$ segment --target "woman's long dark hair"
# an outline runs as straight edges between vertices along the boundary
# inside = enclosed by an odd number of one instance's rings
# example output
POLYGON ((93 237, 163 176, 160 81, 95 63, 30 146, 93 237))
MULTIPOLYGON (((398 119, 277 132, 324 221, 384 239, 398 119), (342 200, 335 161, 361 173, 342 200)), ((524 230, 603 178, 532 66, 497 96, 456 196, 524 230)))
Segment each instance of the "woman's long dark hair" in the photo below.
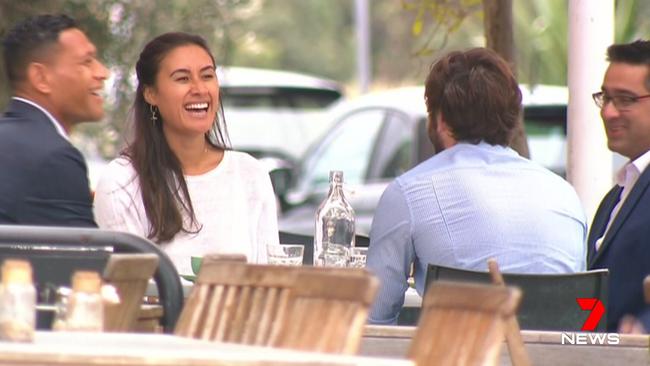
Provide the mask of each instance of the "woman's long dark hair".
MULTIPOLYGON (((165 121, 156 108, 147 103, 144 97, 145 87, 153 87, 163 59, 167 54, 178 47, 189 45, 197 45, 207 52, 215 65, 214 58, 205 40, 199 36, 178 32, 163 34, 150 41, 144 48, 139 57, 136 67, 138 83, 131 116, 134 127, 134 138, 122 153, 130 160, 138 176, 145 210, 150 226, 148 238, 160 243, 168 242, 179 232, 197 232, 201 229, 197 222, 180 161, 171 149, 163 133, 162 125, 165 121), (189 219, 188 227, 184 222, 184 215, 189 219)), ((207 143, 216 148, 228 149, 228 140, 221 101, 219 101, 219 111, 211 128, 205 135, 207 143)))

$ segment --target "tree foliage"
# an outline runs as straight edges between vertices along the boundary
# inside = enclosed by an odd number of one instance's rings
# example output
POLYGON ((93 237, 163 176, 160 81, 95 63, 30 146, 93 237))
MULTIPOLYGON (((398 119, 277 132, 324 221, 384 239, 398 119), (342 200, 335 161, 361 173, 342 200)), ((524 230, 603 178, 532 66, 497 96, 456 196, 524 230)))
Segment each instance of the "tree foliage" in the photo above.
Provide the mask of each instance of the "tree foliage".
POLYGON ((440 39, 437 49, 445 45, 450 34, 458 30, 465 20, 482 9, 482 0, 401 0, 402 7, 405 11, 414 13, 415 17, 411 29, 412 35, 416 37, 422 37, 423 41, 419 48, 414 51, 415 56, 431 56, 435 51, 434 45, 436 39, 440 39))
MULTIPOLYGON (((91 135, 103 156, 113 156, 124 140, 127 129, 126 123, 134 89, 132 74, 139 53, 146 42, 161 33, 169 31, 185 31, 200 34, 208 40, 219 64, 283 69, 309 73, 334 79, 348 85, 355 81, 354 4, 351 0, 43 0, 0 0, 0 37, 15 23, 30 15, 41 13, 67 13, 76 18, 97 46, 101 57, 112 71, 105 122, 83 125, 77 134, 91 135)), ((370 4, 372 51, 373 88, 402 85, 421 84, 433 59, 440 54, 450 50, 485 45, 481 0, 371 0, 370 4)), ((566 0, 538 0, 534 1, 513 1, 515 45, 526 45, 515 48, 519 77, 523 82, 564 84, 566 80, 566 0)), ((617 4, 617 40, 629 40, 644 36, 650 21, 643 16, 650 11, 650 2, 619 0, 617 4)), ((9 96, 4 72, 0 72, 0 109, 7 102, 9 96)))

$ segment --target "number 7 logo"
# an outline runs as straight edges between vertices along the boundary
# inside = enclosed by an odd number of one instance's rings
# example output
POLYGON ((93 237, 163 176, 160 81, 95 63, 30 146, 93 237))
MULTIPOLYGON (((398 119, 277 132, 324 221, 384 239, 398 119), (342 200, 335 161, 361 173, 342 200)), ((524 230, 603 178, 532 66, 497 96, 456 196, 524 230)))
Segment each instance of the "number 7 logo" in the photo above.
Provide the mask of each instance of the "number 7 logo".
POLYGON ((575 298, 578 304, 582 310, 589 310, 590 312, 589 316, 585 321, 581 329, 583 331, 594 331, 605 312, 604 306, 600 300, 596 298, 575 298))

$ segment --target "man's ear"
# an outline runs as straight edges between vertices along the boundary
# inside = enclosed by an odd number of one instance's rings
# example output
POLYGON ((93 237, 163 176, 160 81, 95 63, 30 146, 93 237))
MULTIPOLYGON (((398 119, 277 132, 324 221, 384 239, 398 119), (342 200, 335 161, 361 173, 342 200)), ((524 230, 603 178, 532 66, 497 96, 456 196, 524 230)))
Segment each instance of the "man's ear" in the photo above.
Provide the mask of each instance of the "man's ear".
POLYGON ((151 105, 155 106, 157 105, 157 101, 156 94, 152 87, 146 86, 145 86, 143 94, 143 96, 146 102, 151 105))
POLYGON ((440 137, 441 136, 453 136, 449 127, 442 114, 443 113, 438 113, 436 116, 436 130, 440 137))
POLYGON ((43 94, 51 94, 52 92, 51 77, 48 69, 46 65, 41 63, 36 62, 32 62, 27 66, 26 73, 26 79, 28 84, 34 89, 39 92, 43 94))

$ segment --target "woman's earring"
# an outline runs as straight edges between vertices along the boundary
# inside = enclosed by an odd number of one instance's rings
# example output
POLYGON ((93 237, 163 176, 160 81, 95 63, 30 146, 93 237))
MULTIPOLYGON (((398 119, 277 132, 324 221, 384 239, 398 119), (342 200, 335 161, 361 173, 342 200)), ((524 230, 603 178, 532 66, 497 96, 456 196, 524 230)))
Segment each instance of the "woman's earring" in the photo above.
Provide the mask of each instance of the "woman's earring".
POLYGON ((156 123, 158 119, 157 115, 158 109, 156 106, 150 104, 151 119, 153 126, 156 126, 156 123))

